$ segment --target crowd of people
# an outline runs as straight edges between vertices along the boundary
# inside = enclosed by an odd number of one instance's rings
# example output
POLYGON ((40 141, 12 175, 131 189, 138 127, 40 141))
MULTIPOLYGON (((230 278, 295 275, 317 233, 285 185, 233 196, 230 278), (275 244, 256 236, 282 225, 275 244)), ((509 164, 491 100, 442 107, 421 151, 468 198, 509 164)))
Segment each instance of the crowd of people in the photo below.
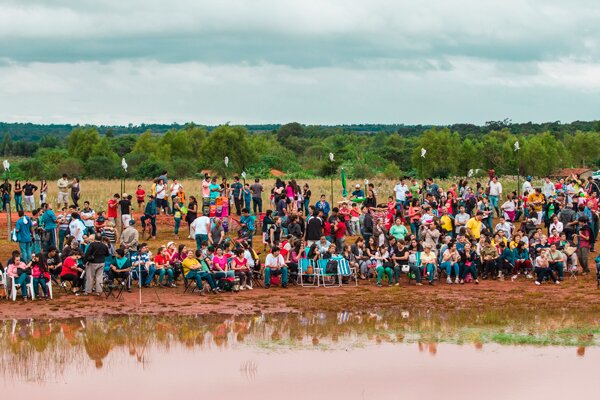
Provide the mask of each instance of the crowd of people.
POLYGON ((588 259, 598 237, 600 185, 591 178, 584 180, 574 176, 556 181, 547 176, 539 187, 533 186, 531 177, 527 177, 520 191, 506 193, 493 171, 483 184, 465 179, 443 188, 430 178, 423 182, 407 178, 399 178, 386 202, 377 202, 379 194, 372 183, 364 187, 357 184, 351 195, 332 205, 322 193, 315 202, 309 185, 278 179, 268 193, 258 178, 250 185, 236 176, 232 182, 207 175, 199 188, 189 188, 188 193, 197 190, 200 196, 186 195, 183 185, 164 172, 146 189, 140 184, 134 194, 116 193, 107 201, 107 211, 94 211, 87 200, 79 205, 81 190, 79 179, 71 179, 65 174, 57 183, 57 214, 47 197, 48 185, 44 180, 38 186, 28 180, 22 185, 17 179, 12 185, 7 179, 0 187, 4 210, 9 210, 13 197, 18 216, 11 239, 20 246, 1 269, 5 288, 18 288, 23 298, 49 298, 51 283, 65 287, 77 295, 100 295, 116 283, 131 291, 133 282, 141 287, 159 286, 170 287, 195 285, 202 294, 233 290, 252 290, 256 284, 269 288, 273 283, 285 288, 297 282, 301 274, 317 280, 319 260, 326 260, 327 269, 344 261, 352 273, 345 276, 327 273, 339 283, 373 278, 377 286, 399 286, 403 275, 418 285, 444 282, 451 284, 478 283, 482 280, 529 279, 539 286, 547 281, 559 284, 566 275, 590 274, 588 259), (173 241, 151 247, 157 236, 157 217, 161 213, 174 220, 173 241), (178 244, 183 221, 188 224, 183 235, 194 241, 194 245, 178 244), (133 216, 134 205, 143 211, 137 220, 133 216), (263 198, 268 195, 269 206, 263 213, 263 198), (41 206, 36 208, 36 192, 41 206))

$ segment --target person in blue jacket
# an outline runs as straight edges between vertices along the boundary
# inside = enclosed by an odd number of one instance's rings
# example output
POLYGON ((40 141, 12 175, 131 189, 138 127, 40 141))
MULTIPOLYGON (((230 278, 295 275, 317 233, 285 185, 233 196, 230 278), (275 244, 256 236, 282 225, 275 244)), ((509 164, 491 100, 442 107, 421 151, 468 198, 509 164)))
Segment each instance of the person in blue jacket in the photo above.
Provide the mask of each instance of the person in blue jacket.
POLYGON ((23 210, 19 210, 18 213, 19 218, 17 221, 15 226, 16 240, 19 244, 21 253, 21 259, 26 263, 31 262, 33 230, 31 218, 25 215, 23 210))

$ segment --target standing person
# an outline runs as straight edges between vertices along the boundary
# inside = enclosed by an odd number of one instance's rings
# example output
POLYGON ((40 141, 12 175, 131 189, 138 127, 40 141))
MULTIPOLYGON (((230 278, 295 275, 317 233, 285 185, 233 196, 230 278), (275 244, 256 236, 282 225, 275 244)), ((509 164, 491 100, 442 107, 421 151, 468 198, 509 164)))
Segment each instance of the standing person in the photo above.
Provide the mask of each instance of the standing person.
POLYGON ((151 239, 156 239, 156 217, 160 211, 157 208, 157 203, 154 198, 152 194, 150 194, 148 203, 147 203, 144 211, 144 215, 140 217, 141 224, 143 233, 145 231, 146 221, 150 221, 151 227, 151 239))
POLYGON ((62 203, 63 207, 68 207, 68 191, 70 184, 68 180, 68 174, 63 174, 61 178, 57 181, 57 185, 58 193, 57 198, 58 208, 60 208, 62 203))
POLYGON ((544 195, 546 199, 548 199, 556 194, 555 189, 556 191, 555 186, 552 182, 550 178, 551 177, 545 177, 542 192, 544 195))
POLYGON ((131 202, 132 196, 127 194, 128 193, 123 193, 121 199, 119 202, 120 212, 121 210, 122 229, 126 229, 129 225, 129 221, 132 219, 131 214, 131 202))
POLYGON ((331 207, 329 203, 326 201, 326 197, 323 193, 320 198, 320 201, 316 203, 315 208, 316 210, 321 211, 322 211, 325 219, 326 221, 328 218, 329 212, 331 211, 331 207))
POLYGON ((107 216, 108 220, 116 224, 116 220, 118 215, 118 206, 120 198, 120 195, 117 193, 115 193, 112 198, 108 200, 107 211, 107 216))
POLYGON ((14 190, 15 208, 17 212, 19 211, 23 211, 23 189, 20 180, 16 179, 14 185, 14 190))
POLYGON ((255 183, 250 186, 251 194, 252 192, 253 212, 255 214, 262 213, 262 193, 264 190, 263 186, 260 182, 260 178, 256 178, 255 183), (257 212, 258 209, 258 213, 257 212))
POLYGON ((161 210, 165 214, 170 213, 170 208, 167 200, 166 199, 166 186, 163 180, 159 178, 158 182, 156 186, 156 197, 155 202, 156 200, 159 214, 161 210))
POLYGON ((57 218, 58 228, 58 249, 62 249, 63 247, 66 236, 69 234, 70 214, 67 213, 67 208, 63 207, 60 213, 57 218))
POLYGON ((211 180, 209 175, 205 174, 204 180, 202 182, 202 199, 203 213, 205 212, 204 209, 205 207, 207 212, 210 205, 210 190, 211 180))
POLYGON ((23 210, 19 210, 18 213, 19 218, 16 223, 15 227, 16 237, 20 247, 20 253, 23 261, 27 263, 31 260, 32 248, 33 228, 33 224, 31 218, 25 215, 23 210))
POLYGON ((209 244, 216 248, 222 244, 225 238, 225 232, 222 226, 222 220, 215 217, 214 226, 209 232, 209 244))
POLYGON ((501 215, 499 211, 498 204, 499 200, 502 195, 502 185, 498 180, 497 176, 494 176, 489 183, 489 201, 493 207, 497 216, 501 215))
POLYGON ((405 208, 406 204, 406 194, 409 190, 408 186, 405 183, 405 179, 401 178, 394 188, 396 204, 396 209, 398 210, 402 210, 405 208))
POLYGON ((243 203, 242 194, 243 186, 238 175, 234 177, 234 182, 231 186, 232 194, 236 210, 236 214, 239 216, 241 215, 241 210, 243 207, 243 203))
POLYGON ((174 227, 174 235, 175 239, 179 239, 179 231, 182 217, 184 217, 187 212, 187 210, 182 202, 176 201, 173 205, 174 227))
POLYGON ((183 187, 178 181, 175 177, 173 180, 173 182, 170 186, 170 194, 173 210, 175 209, 175 205, 178 201, 177 199, 180 191, 181 189, 182 191, 183 187))
POLYGON ((310 200, 312 193, 308 184, 304 183, 302 194, 303 198, 303 207, 305 215, 310 215, 309 204, 310 206, 310 200))
POLYGON ((368 207, 363 206, 361 210, 363 214, 362 229, 362 235, 366 243, 369 243, 369 239, 373 236, 374 231, 374 227, 373 218, 370 212, 368 207))
POLYGON ((87 236, 95 234, 94 224, 96 215, 95 210, 91 209, 89 201, 85 201, 84 206, 80 214, 82 220, 85 226, 87 236))
POLYGON ((251 209, 251 205, 252 193, 250 189, 249 183, 245 183, 242 192, 243 199, 244 199, 242 208, 245 208, 249 210, 251 209))
POLYGON ((42 179, 40 183, 40 204, 45 203, 47 202, 47 198, 48 186, 47 181, 44 179, 42 179))
POLYGON ((10 210, 11 206, 10 207, 11 198, 12 186, 8 180, 9 179, 5 179, 4 183, 0 186, 0 193, 2 197, 2 203, 3 211, 5 211, 10 210))
POLYGON ((186 220, 188 224, 188 229, 189 233, 188 238, 192 238, 192 226, 191 228, 193 221, 197 218, 198 212, 198 204, 197 200, 195 196, 190 196, 188 205, 187 209, 186 220))
POLYGON ((137 189, 135 193, 138 206, 139 210, 143 210, 145 207, 145 201, 146 193, 142 186, 143 185, 138 185, 137 189))
POLYGON ((80 215, 76 212, 71 213, 71 221, 69 227, 70 234, 77 242, 80 246, 83 242, 83 238, 85 233, 86 228, 84 224, 80 218, 80 215))
POLYGON ((129 219, 126 227, 121 234, 121 238, 120 243, 122 248, 131 253, 136 251, 139 243, 139 233, 135 227, 135 220, 129 219))
POLYGON ((94 241, 88 245, 87 249, 84 255, 84 260, 86 264, 86 270, 85 268, 86 278, 85 291, 84 295, 88 295, 92 293, 92 289, 95 280, 95 295, 100 296, 103 290, 102 287, 102 282, 105 260, 110 254, 107 246, 103 243, 101 234, 98 233, 94 235, 94 241))
POLYGON ((162 180, 163 184, 166 186, 168 186, 168 177, 167 179, 168 172, 167 170, 163 170, 158 178, 158 180, 162 180))
POLYGON ((191 226, 194 232, 194 237, 196 242, 196 246, 197 250, 201 249, 203 243, 208 243, 209 239, 210 225, 210 218, 206 215, 202 215, 202 216, 194 220, 191 226))
POLYGON ((45 241, 44 248, 47 252, 49 248, 56 246, 57 242, 56 238, 57 218, 52 208, 52 203, 46 203, 46 209, 41 218, 43 222, 45 234, 45 241))
POLYGON ((23 187, 23 191, 25 203, 25 207, 26 211, 33 211, 35 208, 35 200, 34 193, 38 190, 37 186, 31 183, 29 179, 27 179, 25 184, 23 187))
MULTIPOLYGON (((217 183, 217 177, 213 177, 211 181, 211 183, 209 187, 210 193, 210 204, 216 204, 216 200, 220 195, 221 190, 221 186, 217 183)), ((205 212, 205 210, 203 210, 203 215, 205 212)))
POLYGON ((308 218, 306 225, 305 235, 307 248, 310 248, 314 243, 318 242, 323 234, 324 221, 319 215, 319 211, 315 210, 312 216, 308 218))
POLYGON ((582 267, 583 271, 583 275, 587 275, 590 271, 588 264, 589 253, 591 248, 592 232, 588 224, 588 220, 585 216, 581 216, 578 220, 577 233, 572 235, 577 238, 577 248, 576 252, 578 259, 579 263, 582 267))
POLYGON ((79 208, 78 202, 81 197, 81 190, 79 178, 75 177, 71 183, 70 188, 71 186, 71 198, 76 208, 79 208))

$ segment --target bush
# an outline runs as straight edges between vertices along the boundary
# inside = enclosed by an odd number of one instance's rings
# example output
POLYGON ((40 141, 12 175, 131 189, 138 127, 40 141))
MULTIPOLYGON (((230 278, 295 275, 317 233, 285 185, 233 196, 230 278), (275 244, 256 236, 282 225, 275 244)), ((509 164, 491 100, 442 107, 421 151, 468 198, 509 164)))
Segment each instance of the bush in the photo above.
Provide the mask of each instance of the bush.
POLYGON ((405 176, 404 175, 401 170, 394 162, 390 162, 385 168, 383 171, 383 176, 388 179, 397 179, 401 176, 405 176))
POLYGON ((147 159, 139 164, 139 165, 132 174, 138 179, 145 179, 158 177, 163 170, 168 170, 168 164, 162 161, 153 159, 147 159))
POLYGON ((116 157, 97 156, 93 156, 88 159, 85 165, 86 176, 96 178, 114 178, 120 176, 121 172, 121 168, 120 163, 116 157))
POLYGON ((354 163, 349 169, 349 177, 352 179, 361 179, 368 178, 374 176, 374 172, 371 166, 365 163, 354 163))

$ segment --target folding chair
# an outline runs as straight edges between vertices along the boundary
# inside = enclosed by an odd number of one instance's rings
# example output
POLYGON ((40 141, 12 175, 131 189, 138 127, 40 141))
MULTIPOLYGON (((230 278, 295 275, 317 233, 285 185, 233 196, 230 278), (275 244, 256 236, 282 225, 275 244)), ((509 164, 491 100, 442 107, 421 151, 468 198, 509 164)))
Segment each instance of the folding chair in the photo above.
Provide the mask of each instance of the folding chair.
POLYGON ((572 265, 567 268, 570 274, 570 275, 569 279, 573 279, 578 280, 577 276, 578 270, 578 269, 577 265, 572 265))
POLYGON ((264 277, 261 266, 260 265, 256 266, 256 264, 252 271, 252 286, 254 287, 258 287, 263 288, 264 286, 263 281, 264 283, 264 277))
POLYGON ((306 258, 300 258, 298 265, 298 278, 302 287, 319 287, 319 279, 318 270, 314 264, 314 260, 306 258), (312 283, 306 283, 305 280, 306 277, 312 277, 312 283), (309 266, 312 267, 312 273, 307 273, 309 266))
POLYGON ((187 293, 189 289, 191 294, 192 293, 196 290, 200 290, 203 288, 199 288, 197 284, 195 279, 189 278, 186 277, 185 274, 182 274, 183 281, 184 285, 184 293, 187 293))
POLYGON ((319 259, 317 262, 318 274, 321 279, 321 284, 325 287, 341 287, 341 279, 339 273, 339 259, 319 259), (336 269, 338 270, 334 273, 327 273, 326 267, 329 261, 333 260, 337 262, 338 266, 336 269), (334 279, 334 283, 327 283, 326 278, 337 278, 337 283, 335 279, 334 279))
POLYGON ((108 279, 105 279, 105 282, 103 286, 103 291, 105 292, 106 298, 113 297, 118 301, 121 297, 123 292, 127 286, 128 280, 130 285, 130 280, 131 274, 129 274, 126 279, 119 276, 115 276, 112 283, 108 283, 108 279))
POLYGON ((358 278, 356 268, 352 268, 349 263, 347 259, 341 258, 343 259, 338 260, 338 273, 340 277, 340 285, 343 285, 343 277, 349 278, 353 278, 355 281, 355 286, 358 286, 358 278))

